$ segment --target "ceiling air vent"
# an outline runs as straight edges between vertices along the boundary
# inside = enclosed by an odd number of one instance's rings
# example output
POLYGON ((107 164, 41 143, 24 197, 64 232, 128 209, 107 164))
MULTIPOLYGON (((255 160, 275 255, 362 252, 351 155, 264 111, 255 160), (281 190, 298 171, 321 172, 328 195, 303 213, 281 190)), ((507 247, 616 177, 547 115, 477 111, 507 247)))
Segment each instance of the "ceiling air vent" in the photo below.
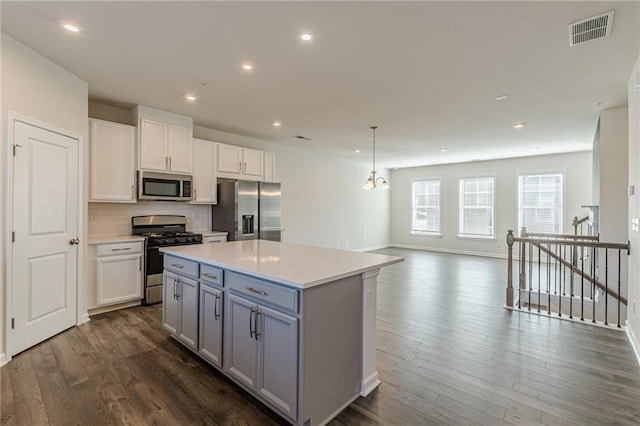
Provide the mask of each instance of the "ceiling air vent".
POLYGON ((569 42, 570 47, 587 42, 588 41, 606 37, 610 35, 613 21, 614 10, 573 23, 569 25, 569 42))
POLYGON ((295 138, 301 140, 310 141, 311 139, 302 135, 295 135, 297 136, 292 136, 295 138))

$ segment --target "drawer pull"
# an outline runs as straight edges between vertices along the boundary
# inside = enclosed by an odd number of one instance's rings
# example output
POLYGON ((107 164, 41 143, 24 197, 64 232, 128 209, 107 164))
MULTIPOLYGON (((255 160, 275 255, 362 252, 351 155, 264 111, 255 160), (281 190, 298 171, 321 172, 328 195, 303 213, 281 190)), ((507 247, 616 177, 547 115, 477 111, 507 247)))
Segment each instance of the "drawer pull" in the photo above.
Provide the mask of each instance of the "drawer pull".
POLYGON ((110 249, 115 252, 116 251, 124 251, 131 250, 131 247, 126 247, 128 248, 118 248, 110 249))
POLYGON ((252 287, 246 287, 246 291, 247 290, 254 293, 259 294, 263 296, 268 296, 268 293, 264 291, 258 290, 252 287))
POLYGON ((184 267, 183 265, 179 264, 172 263, 171 266, 179 269, 183 269, 184 267))
POLYGON ((213 280, 217 280, 218 278, 218 276, 207 274, 209 273, 202 273, 202 276, 209 278, 213 280))

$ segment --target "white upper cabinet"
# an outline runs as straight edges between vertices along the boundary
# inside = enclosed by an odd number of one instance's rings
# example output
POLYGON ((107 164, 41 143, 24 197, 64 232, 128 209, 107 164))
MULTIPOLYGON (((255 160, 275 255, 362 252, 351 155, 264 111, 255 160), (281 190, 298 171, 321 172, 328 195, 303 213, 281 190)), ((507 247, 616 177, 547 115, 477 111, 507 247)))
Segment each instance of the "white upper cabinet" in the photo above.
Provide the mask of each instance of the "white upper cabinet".
POLYGON ((257 150, 230 145, 219 144, 218 151, 217 167, 218 177, 259 181, 263 181, 265 177, 265 173, 264 160, 265 152, 257 150))
POLYGON ((138 146, 138 167, 142 170, 147 170, 189 174, 193 173, 193 141, 192 137, 193 127, 191 118, 139 105, 132 110, 133 120, 138 126, 138 146))
POLYGON ((217 199, 216 159, 217 143, 205 140, 193 138, 193 199, 192 203, 207 204, 217 204, 217 199))
POLYGON ((135 127, 96 119, 89 119, 90 131, 90 197, 88 201, 105 202, 135 203, 135 127))
POLYGON ((253 178, 253 180, 264 180, 264 153, 265 152, 251 149, 245 148, 243 150, 243 164, 244 168, 242 172, 247 178, 253 178))
POLYGON ((218 151, 218 173, 224 177, 223 174, 234 174, 230 178, 237 177, 241 174, 242 166, 242 154, 243 148, 231 145, 219 144, 218 151))

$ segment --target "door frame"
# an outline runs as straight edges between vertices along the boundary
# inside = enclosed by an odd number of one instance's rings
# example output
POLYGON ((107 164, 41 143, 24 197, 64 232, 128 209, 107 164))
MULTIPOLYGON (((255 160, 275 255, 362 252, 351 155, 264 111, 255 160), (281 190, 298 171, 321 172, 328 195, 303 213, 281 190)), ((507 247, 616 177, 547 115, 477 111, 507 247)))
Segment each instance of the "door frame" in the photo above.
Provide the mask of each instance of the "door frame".
POLYGON ((77 252, 76 285, 76 326, 89 320, 86 308, 84 279, 85 273, 84 261, 87 248, 87 243, 85 239, 85 231, 86 227, 85 212, 86 199, 85 194, 85 182, 86 170, 84 158, 84 135, 47 123, 13 111, 9 110, 7 114, 7 121, 5 161, 4 213, 5 217, 4 241, 5 265, 5 291, 3 296, 4 324, 3 336, 4 358, 0 357, 0 365, 4 365, 12 359, 11 350, 11 319, 13 315, 12 297, 13 293, 12 267, 13 255, 13 245, 11 239, 11 235, 13 227, 13 207, 14 203, 13 190, 13 160, 14 126, 16 122, 20 122, 78 140, 78 184, 77 195, 78 203, 77 210, 78 224, 77 234, 80 241, 77 252))

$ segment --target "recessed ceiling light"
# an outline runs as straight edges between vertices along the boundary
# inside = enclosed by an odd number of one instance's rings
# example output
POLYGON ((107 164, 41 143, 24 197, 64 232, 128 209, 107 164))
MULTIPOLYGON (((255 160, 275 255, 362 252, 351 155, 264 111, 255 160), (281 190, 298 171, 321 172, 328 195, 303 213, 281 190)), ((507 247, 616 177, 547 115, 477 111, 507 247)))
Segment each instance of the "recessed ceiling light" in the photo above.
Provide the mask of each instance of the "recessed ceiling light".
POLYGON ((62 20, 57 22, 66 30, 73 33, 80 33, 84 31, 82 27, 77 24, 74 23, 69 21, 62 21, 62 20))
POLYGON ((305 33, 300 36, 300 38, 304 41, 310 41, 314 38, 313 37, 312 35, 308 33, 305 33))
POLYGON ((525 127, 525 123, 523 122, 518 122, 520 123, 515 123, 513 126, 513 128, 517 129, 521 129, 525 127))
POLYGON ((357 149, 353 152, 358 153, 360 153, 360 151, 361 150, 357 149))
POLYGON ((186 94, 184 97, 187 101, 194 102, 198 99, 195 95, 190 94, 186 94))
POLYGON ((444 147, 439 150, 442 152, 446 152, 447 150, 448 149, 444 147))
POLYGON ((248 63, 244 63, 242 66, 242 69, 246 71, 252 71, 254 66, 248 63))
POLYGON ((279 121, 275 121, 272 123, 274 127, 279 127, 283 124, 279 121))
POLYGON ((508 99, 508 95, 500 95, 495 98, 496 101, 500 101, 508 99))

